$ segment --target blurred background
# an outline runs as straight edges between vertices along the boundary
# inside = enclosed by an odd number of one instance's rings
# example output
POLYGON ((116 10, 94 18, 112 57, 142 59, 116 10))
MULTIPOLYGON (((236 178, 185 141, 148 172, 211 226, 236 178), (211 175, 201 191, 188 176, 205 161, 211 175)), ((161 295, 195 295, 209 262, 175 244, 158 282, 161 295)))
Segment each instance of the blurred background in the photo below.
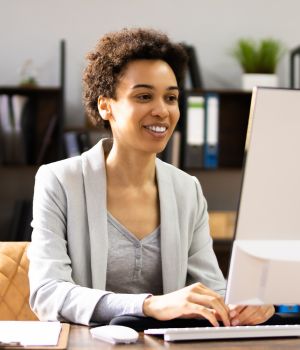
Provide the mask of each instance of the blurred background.
POLYGON ((200 181, 211 213, 211 230, 215 240, 214 246, 222 269, 226 275, 241 182, 243 152, 251 99, 251 90, 242 85, 242 77, 245 72, 239 61, 229 54, 241 38, 250 39, 258 43, 263 39, 272 39, 282 44, 282 51, 275 70, 278 87, 290 87, 290 51, 300 46, 299 24, 300 2, 296 0, 184 0, 155 0, 149 1, 125 0, 50 0, 0 0, 0 110, 2 154, 0 172, 0 240, 30 240, 31 205, 35 174, 40 165, 79 154, 93 146, 103 135, 87 122, 82 102, 83 89, 81 79, 87 52, 92 49, 96 41, 106 32, 134 26, 149 27, 165 30, 172 39, 186 44, 188 48, 192 48, 192 57, 196 66, 190 68, 181 105, 182 118, 170 149, 161 158, 197 177, 200 181), (214 98, 217 106, 215 116, 217 135, 215 141, 217 148, 215 163, 208 165, 196 155, 206 157, 205 144, 189 142, 187 121, 189 113, 189 97, 200 97, 198 108, 199 116, 203 115, 207 125, 208 97, 214 98))

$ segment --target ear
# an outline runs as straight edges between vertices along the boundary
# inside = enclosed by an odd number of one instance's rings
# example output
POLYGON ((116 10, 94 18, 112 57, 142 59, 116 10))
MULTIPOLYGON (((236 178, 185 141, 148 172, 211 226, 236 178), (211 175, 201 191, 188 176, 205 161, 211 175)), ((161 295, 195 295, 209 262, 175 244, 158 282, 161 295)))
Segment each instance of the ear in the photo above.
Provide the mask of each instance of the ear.
POLYGON ((102 97, 103 96, 99 96, 98 101, 98 110, 101 117, 105 120, 109 120, 109 119, 111 115, 110 107, 109 103, 107 99, 102 97))

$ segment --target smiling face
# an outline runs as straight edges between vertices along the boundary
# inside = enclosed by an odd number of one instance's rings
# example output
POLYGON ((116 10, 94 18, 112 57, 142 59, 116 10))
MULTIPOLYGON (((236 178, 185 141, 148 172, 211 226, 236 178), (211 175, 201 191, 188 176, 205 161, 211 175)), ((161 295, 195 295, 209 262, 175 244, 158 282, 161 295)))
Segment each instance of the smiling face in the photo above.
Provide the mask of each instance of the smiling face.
POLYGON ((114 143, 129 151, 132 149, 148 153, 159 153, 164 149, 178 121, 179 117, 178 97, 179 93, 176 78, 172 69, 165 61, 159 60, 137 60, 129 63, 120 78, 116 91, 116 100, 108 99, 99 97, 98 104, 99 111, 103 119, 109 120, 112 130, 114 139, 114 143))

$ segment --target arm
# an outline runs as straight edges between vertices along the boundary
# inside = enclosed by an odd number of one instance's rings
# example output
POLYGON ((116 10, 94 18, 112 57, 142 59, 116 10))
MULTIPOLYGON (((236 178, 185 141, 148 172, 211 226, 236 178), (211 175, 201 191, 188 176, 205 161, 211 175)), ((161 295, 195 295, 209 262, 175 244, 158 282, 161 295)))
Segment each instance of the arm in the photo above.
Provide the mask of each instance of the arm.
POLYGON ((116 317, 126 315, 145 316, 143 312, 143 306, 145 299, 152 295, 150 294, 108 294, 101 298, 95 308, 94 312, 92 316, 91 321, 98 322, 108 322, 112 319, 116 317))
POLYGON ((67 251, 67 198, 63 188, 52 171, 48 166, 42 166, 39 170, 36 176, 35 188, 33 206, 33 221, 31 225, 33 226, 32 242, 29 248, 28 255, 30 262, 29 274, 30 288, 30 305, 32 309, 41 321, 68 321, 88 325, 91 317, 96 306, 101 297, 109 292, 83 287, 75 284, 72 278, 72 272, 71 261, 67 251))
MULTIPOLYGON (((191 284, 198 281, 207 287, 213 290, 224 297, 225 296, 226 286, 224 278, 219 268, 217 260, 212 247, 212 240, 210 236, 208 221, 207 204, 198 181, 195 177, 198 199, 198 213, 195 231, 194 231, 192 243, 190 247, 188 263, 188 269, 187 284, 191 284)), ((232 318, 231 325, 235 326, 240 325, 255 325, 264 322, 272 316, 275 310, 273 306, 239 306, 229 305, 229 317, 232 318)), ((221 320, 221 316, 213 310, 218 320, 221 320)))
POLYGON ((226 283, 222 273, 219 267, 217 259, 213 250, 212 241, 209 228, 209 218, 207 210, 207 203, 198 180, 194 177, 196 188, 198 207, 192 238, 189 249, 188 258, 187 280, 185 284, 190 285, 199 282, 224 297, 226 289, 226 283))
POLYGON ((219 294, 225 291, 225 281, 219 267, 214 253, 212 247, 212 243, 209 232, 207 206, 201 190, 199 182, 195 179, 194 193, 190 193, 197 201, 197 209, 189 243, 187 275, 187 284, 188 286, 175 292, 160 296, 153 296, 146 299, 144 305, 144 314, 162 320, 167 320, 175 318, 186 318, 205 317, 215 326, 219 325, 215 316, 208 307, 216 311, 225 325, 230 325, 228 317, 229 309, 225 304, 223 297, 219 294))
POLYGON ((150 294, 118 294, 84 287, 76 285, 72 277, 72 263, 67 251, 67 198, 65 191, 52 171, 49 167, 42 166, 36 176, 33 212, 34 219, 32 223, 33 229, 32 242, 29 249, 28 256, 30 260, 29 278, 30 282, 30 306, 41 321, 66 321, 88 325, 92 322, 106 322, 115 317, 123 315, 131 315, 144 316, 142 310, 144 301, 150 294))

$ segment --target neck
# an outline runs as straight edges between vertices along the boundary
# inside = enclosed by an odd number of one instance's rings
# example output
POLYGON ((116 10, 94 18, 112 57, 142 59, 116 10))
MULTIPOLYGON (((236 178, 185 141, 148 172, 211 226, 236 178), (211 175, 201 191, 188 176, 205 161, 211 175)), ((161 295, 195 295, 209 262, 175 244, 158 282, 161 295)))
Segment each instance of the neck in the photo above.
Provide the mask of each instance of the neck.
POLYGON ((134 149, 129 150, 119 145, 114 140, 113 146, 110 152, 106 157, 106 165, 107 181, 108 185, 118 186, 143 187, 147 185, 155 183, 155 165, 156 153, 148 153, 134 149))

